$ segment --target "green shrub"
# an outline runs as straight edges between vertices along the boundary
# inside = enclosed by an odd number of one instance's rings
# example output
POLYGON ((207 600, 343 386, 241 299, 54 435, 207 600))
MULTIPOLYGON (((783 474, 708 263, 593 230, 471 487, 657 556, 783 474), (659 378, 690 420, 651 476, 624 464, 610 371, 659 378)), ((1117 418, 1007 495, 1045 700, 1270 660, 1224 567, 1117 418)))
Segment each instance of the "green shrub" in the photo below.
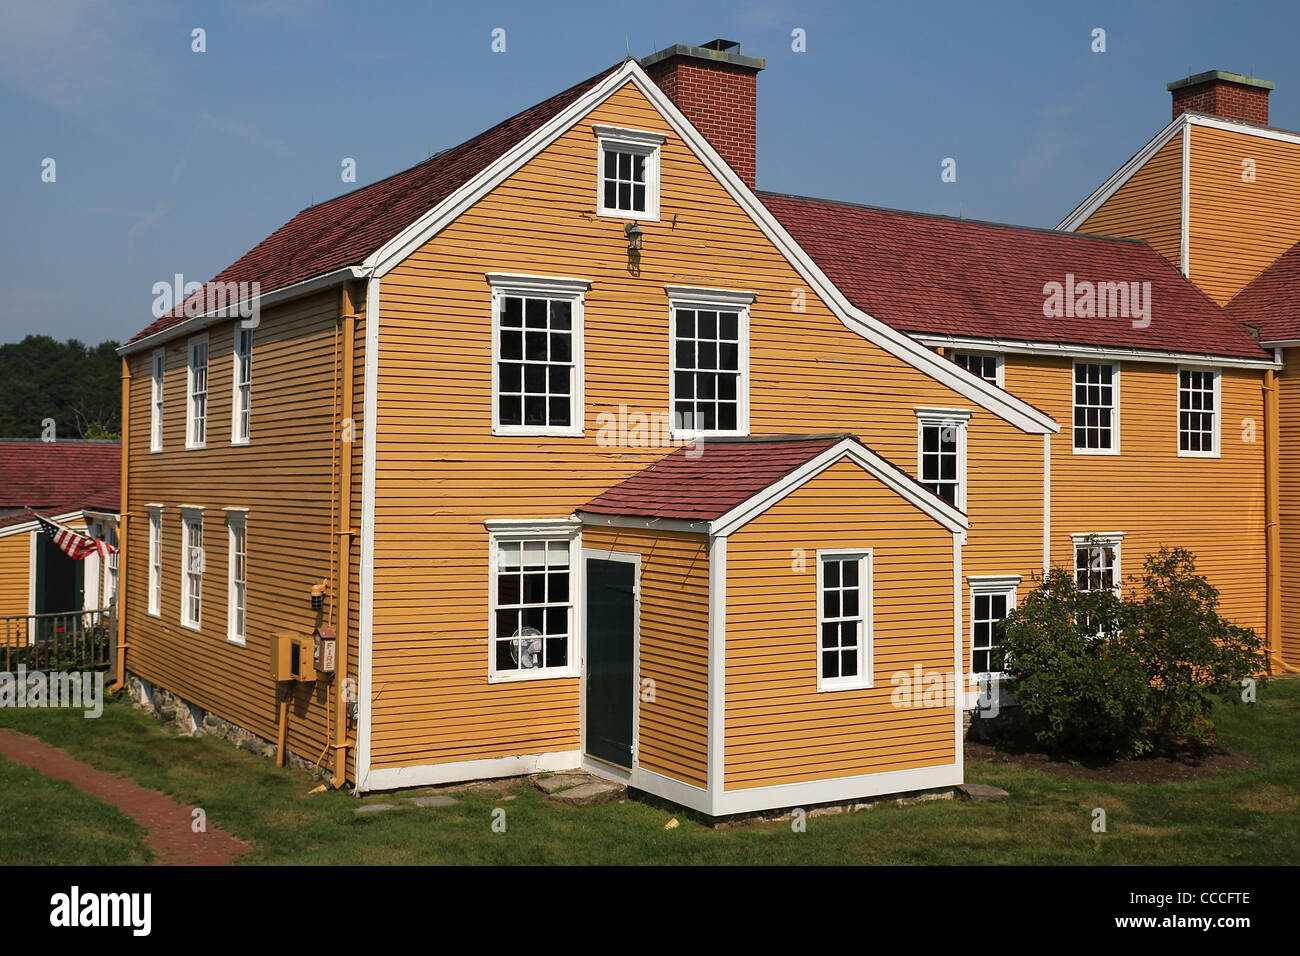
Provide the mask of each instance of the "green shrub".
POLYGON ((1239 701, 1242 680, 1263 673, 1267 662, 1254 631, 1231 624, 1218 614, 1218 593, 1195 569, 1194 555, 1181 548, 1164 548, 1146 558, 1140 589, 1121 600, 1109 591, 1079 591, 1071 574, 1056 567, 1006 620, 1003 642, 1006 672, 1013 678, 1011 693, 1020 708, 1019 720, 1041 746, 1063 755, 1123 758, 1190 747, 1203 748, 1214 741, 1214 728, 1209 716, 1214 698, 1239 701))

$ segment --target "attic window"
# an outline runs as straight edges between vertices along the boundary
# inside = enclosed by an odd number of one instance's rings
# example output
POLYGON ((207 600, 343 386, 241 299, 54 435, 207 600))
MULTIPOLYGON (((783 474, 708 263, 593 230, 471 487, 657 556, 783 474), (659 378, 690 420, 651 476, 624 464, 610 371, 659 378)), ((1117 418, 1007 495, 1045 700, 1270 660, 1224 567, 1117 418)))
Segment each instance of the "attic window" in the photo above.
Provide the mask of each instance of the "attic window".
POLYGON ((594 130, 598 142, 597 199, 599 215, 653 221, 659 220, 659 165, 660 148, 666 137, 656 133, 595 125, 594 130))

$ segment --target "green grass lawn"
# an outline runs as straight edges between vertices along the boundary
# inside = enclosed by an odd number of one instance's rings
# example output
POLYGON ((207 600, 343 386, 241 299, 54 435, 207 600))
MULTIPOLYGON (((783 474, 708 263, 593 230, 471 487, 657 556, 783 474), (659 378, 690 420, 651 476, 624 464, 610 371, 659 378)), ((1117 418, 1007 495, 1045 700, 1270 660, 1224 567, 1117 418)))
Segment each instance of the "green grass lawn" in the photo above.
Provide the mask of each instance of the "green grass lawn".
MULTIPOLYGON (((963 864, 1294 864, 1300 862, 1300 756, 1295 745, 1300 719, 1300 679, 1274 681, 1253 706, 1221 707, 1216 717, 1223 745, 1255 757, 1259 767, 1196 782, 1158 785, 1100 784, 985 763, 967 764, 967 780, 1003 786, 1013 797, 996 805, 946 801, 808 818, 806 832, 794 833, 788 823, 751 824, 715 830, 678 815, 680 828, 665 830, 672 812, 637 802, 581 808, 556 807, 530 786, 499 794, 461 795, 457 806, 356 815, 357 800, 344 793, 307 794, 317 781, 214 739, 175 737, 152 718, 121 703, 110 703, 99 720, 87 720, 74 711, 0 710, 0 724, 38 737, 101 769, 122 775, 206 812, 209 823, 252 843, 254 849, 238 862, 262 864, 600 863, 963 864), (1093 809, 1106 810, 1107 833, 1092 832, 1093 809), (506 810, 506 832, 492 831, 495 808, 506 810)), ((0 864, 148 862, 140 828, 121 813, 63 783, 0 759, 0 864)), ((401 800, 393 795, 372 795, 365 802, 401 800)))

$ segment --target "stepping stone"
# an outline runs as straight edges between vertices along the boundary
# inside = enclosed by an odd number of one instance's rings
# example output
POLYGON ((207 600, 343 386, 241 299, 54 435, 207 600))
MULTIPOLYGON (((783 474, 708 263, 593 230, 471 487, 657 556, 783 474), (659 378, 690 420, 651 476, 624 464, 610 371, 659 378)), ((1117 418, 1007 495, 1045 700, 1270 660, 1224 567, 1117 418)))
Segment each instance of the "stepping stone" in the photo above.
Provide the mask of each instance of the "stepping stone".
POLYGON ((626 793, 626 786, 606 780, 594 780, 551 794, 552 799, 570 805, 580 806, 614 802, 623 799, 626 793))
POLYGON ((997 787, 985 784, 971 783, 960 785, 957 789, 962 798, 975 802, 996 802, 1005 800, 1010 797, 1009 792, 997 787))
POLYGON ((590 782, 594 779, 591 775, 583 773, 563 773, 545 777, 535 777, 532 782, 536 788, 547 794, 553 794, 558 791, 582 785, 590 782))
POLYGON ((394 803, 380 802, 382 803, 376 803, 364 805, 353 810, 357 814, 366 814, 383 812, 396 809, 399 809, 399 805, 394 803))
POLYGON ((410 803, 416 806, 423 807, 443 807, 455 805, 460 802, 452 796, 438 794, 414 797, 409 799, 410 803))

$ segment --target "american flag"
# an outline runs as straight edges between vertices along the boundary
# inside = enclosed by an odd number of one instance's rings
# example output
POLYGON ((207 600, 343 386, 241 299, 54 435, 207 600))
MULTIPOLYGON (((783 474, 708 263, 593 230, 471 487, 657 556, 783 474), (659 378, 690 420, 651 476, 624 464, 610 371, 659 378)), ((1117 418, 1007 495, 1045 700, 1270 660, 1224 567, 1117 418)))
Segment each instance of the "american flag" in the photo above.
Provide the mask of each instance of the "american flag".
POLYGON ((51 538, 59 548, 75 560, 81 560, 92 554, 97 553, 102 557, 118 552, 118 548, 101 541, 82 535, 54 523, 39 515, 35 516, 42 531, 51 538))

